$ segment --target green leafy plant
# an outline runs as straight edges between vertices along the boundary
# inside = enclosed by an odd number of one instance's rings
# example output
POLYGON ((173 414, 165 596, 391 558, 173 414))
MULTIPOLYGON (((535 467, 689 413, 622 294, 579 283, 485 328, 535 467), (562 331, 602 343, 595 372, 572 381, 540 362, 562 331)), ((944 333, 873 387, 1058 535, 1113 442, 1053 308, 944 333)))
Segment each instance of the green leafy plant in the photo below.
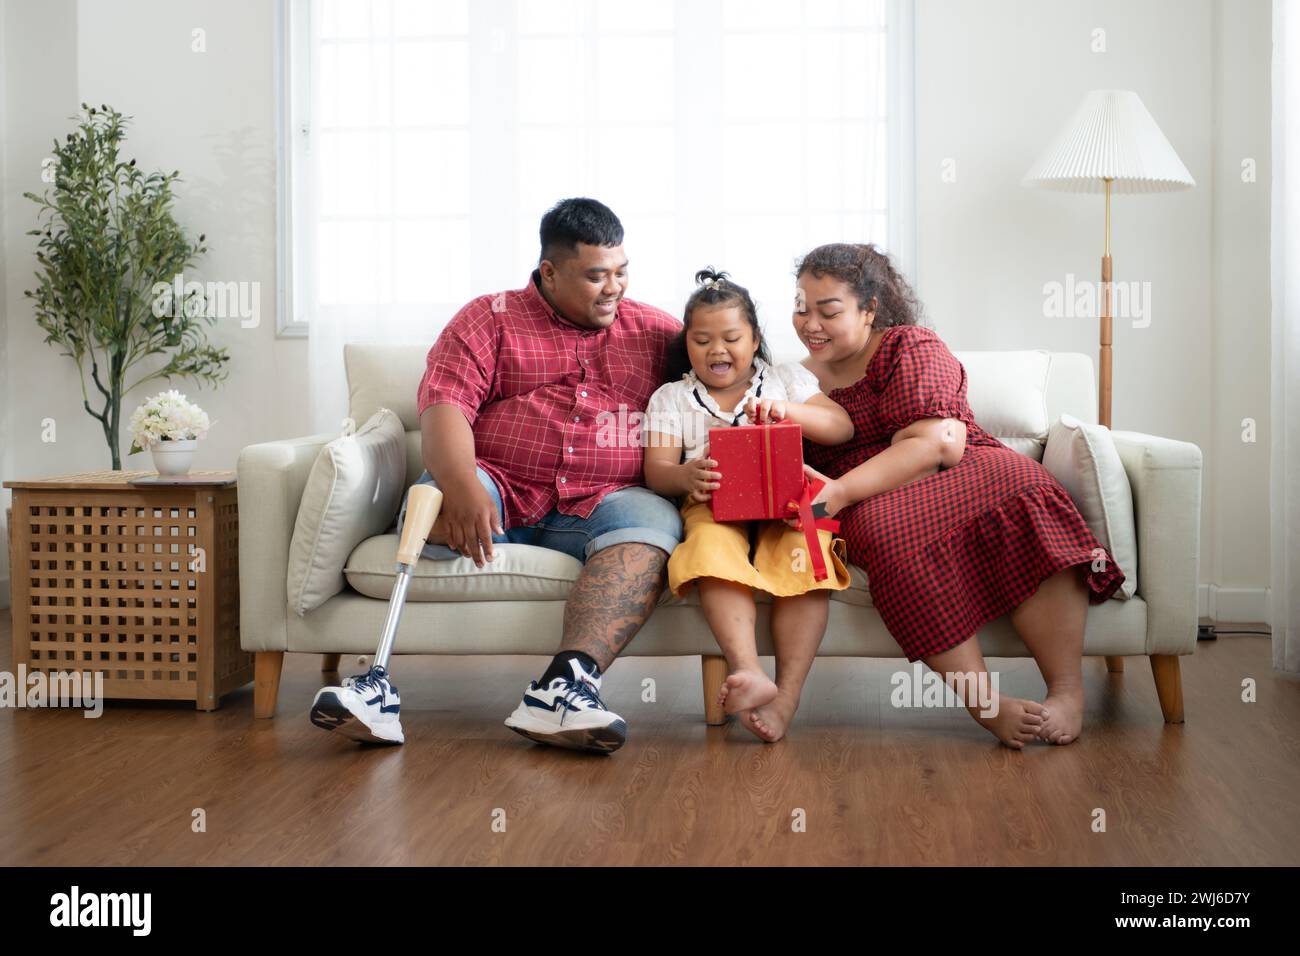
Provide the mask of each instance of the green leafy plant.
POLYGON ((46 334, 45 342, 59 345, 77 365, 86 411, 100 422, 116 470, 121 469, 120 427, 122 396, 137 386, 155 379, 189 378, 214 384, 226 378, 229 351, 208 344, 206 327, 214 321, 201 286, 176 297, 170 294, 171 283, 207 251, 204 234, 191 242, 173 216, 173 186, 180 172, 143 174, 135 160, 121 161, 119 153, 129 118, 104 105, 97 109, 83 104, 78 128, 54 145, 53 161, 46 165, 46 177, 54 186, 42 195, 23 193, 39 206, 37 235, 38 288, 24 293, 34 301, 37 322, 46 334), (98 394, 92 408, 86 370, 98 394), (140 376, 128 384, 128 374, 140 376))

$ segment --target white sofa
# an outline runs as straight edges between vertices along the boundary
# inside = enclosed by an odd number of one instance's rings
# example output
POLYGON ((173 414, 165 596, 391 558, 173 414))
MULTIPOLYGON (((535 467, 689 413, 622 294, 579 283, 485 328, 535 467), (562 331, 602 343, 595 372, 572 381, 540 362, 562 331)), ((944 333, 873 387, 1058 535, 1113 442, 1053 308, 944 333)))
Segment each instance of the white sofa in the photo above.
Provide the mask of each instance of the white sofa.
MULTIPOLYGON (((325 434, 248 446, 239 456, 241 643, 256 655, 255 714, 273 716, 284 652, 324 654, 326 671, 337 668, 339 655, 372 653, 384 620, 395 569, 396 537, 392 532, 359 542, 346 564, 347 588, 302 617, 289 609, 286 581, 289 552, 300 498, 317 453, 337 435, 325 434)), ((1165 720, 1179 723, 1183 714, 1178 657, 1195 651, 1202 453, 1194 444, 1130 432, 1116 432, 1113 436, 1133 491, 1138 547, 1138 592, 1129 600, 1111 600, 1088 609, 1084 654, 1107 657, 1111 670, 1121 670, 1124 656, 1149 656, 1165 720)), ((479 571, 469 559, 419 562, 394 651, 399 654, 554 654, 560 640, 564 597, 582 567, 574 558, 550 550, 509 544, 498 547, 498 560, 479 571)), ((970 403, 980 425, 1017 450, 1041 460, 1049 426, 1065 411, 1086 422, 1097 421, 1092 362, 1083 354, 1023 351, 957 353, 968 373, 970 403)), ((408 485, 422 472, 416 390, 425 366, 427 346, 348 346, 345 353, 352 419, 361 424, 382 406, 397 412, 406 428, 408 485)), ((705 717, 713 724, 725 719, 713 701, 726 669, 694 593, 682 601, 665 595, 624 656, 699 655, 702 660, 705 717)), ((822 656, 902 657, 873 607, 864 573, 854 567, 851 588, 833 594, 822 656)), ((987 624, 977 635, 987 657, 1022 657, 1028 653, 1005 616, 987 624)), ((759 595, 759 653, 771 654, 766 615, 771 600, 759 595)))

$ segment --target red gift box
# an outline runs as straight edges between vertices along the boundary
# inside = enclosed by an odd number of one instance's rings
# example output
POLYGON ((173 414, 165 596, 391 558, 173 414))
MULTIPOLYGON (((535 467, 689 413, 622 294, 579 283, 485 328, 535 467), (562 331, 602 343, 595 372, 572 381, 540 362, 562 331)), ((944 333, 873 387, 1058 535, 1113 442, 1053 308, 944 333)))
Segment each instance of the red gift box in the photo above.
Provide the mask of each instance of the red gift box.
POLYGON ((825 580, 829 575, 821 551, 816 530, 839 531, 839 522, 831 518, 814 518, 811 502, 824 485, 821 481, 808 479, 803 472, 802 431, 799 425, 791 423, 709 429, 709 456, 718 462, 717 470, 723 475, 719 489, 711 494, 711 503, 715 521, 783 519, 797 515, 808 546, 816 581, 825 580), (792 502, 799 507, 796 513, 789 508, 792 502))
POLYGON ((791 517, 788 502, 799 500, 804 484, 801 427, 794 422, 709 429, 709 456, 718 462, 717 470, 723 475, 719 487, 711 496, 714 520, 721 521, 761 520, 791 517))

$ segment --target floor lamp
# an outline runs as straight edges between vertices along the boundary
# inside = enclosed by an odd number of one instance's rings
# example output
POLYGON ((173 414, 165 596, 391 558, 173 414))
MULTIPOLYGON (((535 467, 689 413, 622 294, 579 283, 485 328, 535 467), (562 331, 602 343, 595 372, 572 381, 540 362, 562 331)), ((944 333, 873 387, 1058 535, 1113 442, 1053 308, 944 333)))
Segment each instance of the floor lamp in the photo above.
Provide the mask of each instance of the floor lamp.
POLYGON ((1168 192, 1193 187, 1194 180, 1135 92, 1118 90, 1096 90, 1088 93, 1075 113, 1024 178, 1024 185, 1070 192, 1103 192, 1105 196, 1105 234, 1101 271, 1098 421, 1102 426, 1111 427, 1112 375, 1112 282, 1110 208, 1112 193, 1168 192))

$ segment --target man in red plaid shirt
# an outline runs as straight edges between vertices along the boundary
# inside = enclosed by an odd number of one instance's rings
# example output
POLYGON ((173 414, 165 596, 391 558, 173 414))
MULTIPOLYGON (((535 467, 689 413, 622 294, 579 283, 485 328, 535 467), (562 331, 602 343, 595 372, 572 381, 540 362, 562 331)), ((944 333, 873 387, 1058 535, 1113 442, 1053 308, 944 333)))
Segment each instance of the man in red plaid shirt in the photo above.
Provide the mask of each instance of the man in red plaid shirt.
MULTIPOLYGON (((682 326, 669 313, 624 297, 628 282, 622 225, 611 210, 593 199, 579 198, 560 201, 541 219, 541 260, 524 289, 475 298, 451 319, 430 351, 418 394, 425 481, 444 491, 442 508, 423 553, 431 559, 469 558, 481 569, 501 543, 524 543, 564 551, 584 563, 567 599, 560 650, 539 680, 531 682, 506 726, 538 742, 608 753, 626 741, 626 723, 606 707, 599 694, 601 676, 648 618, 662 590, 667 559, 683 534, 677 506, 644 487, 639 420, 652 393, 662 384, 667 346, 682 326)), ((390 711, 375 718, 395 723, 396 694, 387 686, 371 698, 390 711)))

